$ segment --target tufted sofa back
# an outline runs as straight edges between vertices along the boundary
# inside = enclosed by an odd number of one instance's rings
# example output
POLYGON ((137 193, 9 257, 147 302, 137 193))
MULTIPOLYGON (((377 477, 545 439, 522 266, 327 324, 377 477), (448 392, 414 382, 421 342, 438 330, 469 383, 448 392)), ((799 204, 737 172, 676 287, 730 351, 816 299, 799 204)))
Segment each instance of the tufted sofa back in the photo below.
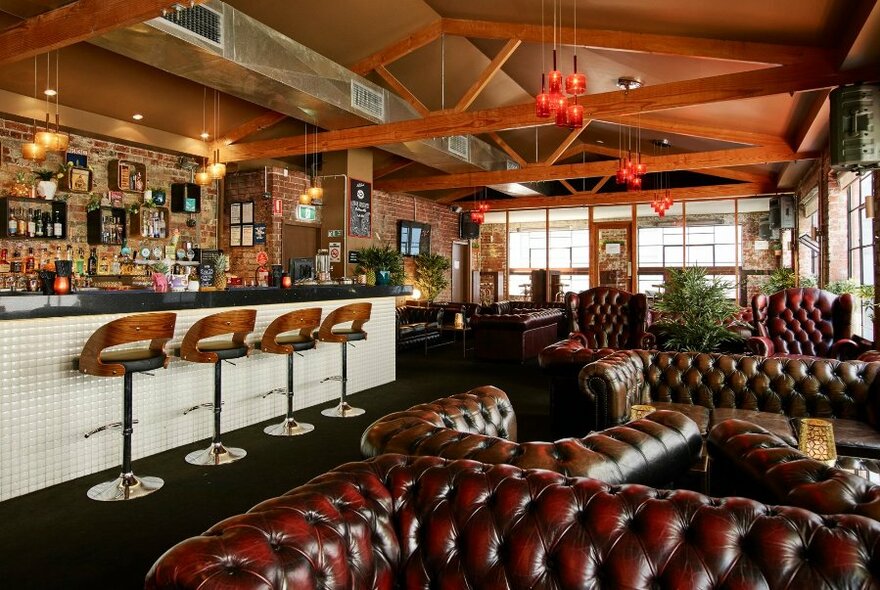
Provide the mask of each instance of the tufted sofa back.
POLYGON ((667 484, 686 471, 698 457, 702 444, 698 426, 683 414, 666 411, 655 412, 647 418, 578 439, 568 438, 552 442, 515 442, 515 416, 505 392, 491 386, 482 386, 465 393, 455 395, 380 418, 366 429, 361 440, 361 451, 366 458, 385 453, 399 453, 422 456, 430 455, 453 459, 471 459, 490 464, 503 463, 526 468, 548 469, 569 475, 594 477, 610 483, 639 483, 653 485, 667 484))
POLYGON ((771 339, 775 354, 806 355, 825 357, 832 357, 832 347, 838 340, 851 338, 852 297, 848 294, 838 296, 818 288, 789 288, 768 296, 759 294, 754 297, 752 303, 755 326, 758 335, 771 339))
POLYGON ((500 300, 483 309, 481 313, 491 315, 516 314, 527 313, 531 311, 550 309, 563 309, 562 303, 552 302, 512 301, 506 300, 500 300))
POLYGON ((403 588, 557 589, 604 588, 646 589, 727 587, 748 588, 865 588, 880 585, 880 523, 854 515, 821 517, 806 510, 768 506, 742 498, 713 499, 694 492, 659 490, 637 485, 612 486, 593 479, 569 478, 552 472, 429 457, 386 455, 370 461, 347 464, 285 494, 257 505, 249 513, 225 519, 200 536, 181 542, 163 555, 147 574, 146 589, 169 589, 266 588, 388 590, 403 588))
POLYGON ((570 331, 583 333, 588 338, 587 346, 592 349, 605 348, 621 349, 638 347, 638 342, 644 333, 647 313, 647 301, 644 294, 635 294, 608 287, 598 287, 578 293, 568 292, 565 298, 567 314, 570 319, 570 331))
POLYGON ((876 429, 880 426, 880 364, 807 357, 763 357, 716 353, 668 352, 636 350, 616 352, 583 368, 579 377, 584 393, 599 400, 610 424, 625 421, 631 404, 657 401, 700 405, 709 408, 735 408, 777 413, 795 417, 829 417, 854 419, 866 422, 876 429))

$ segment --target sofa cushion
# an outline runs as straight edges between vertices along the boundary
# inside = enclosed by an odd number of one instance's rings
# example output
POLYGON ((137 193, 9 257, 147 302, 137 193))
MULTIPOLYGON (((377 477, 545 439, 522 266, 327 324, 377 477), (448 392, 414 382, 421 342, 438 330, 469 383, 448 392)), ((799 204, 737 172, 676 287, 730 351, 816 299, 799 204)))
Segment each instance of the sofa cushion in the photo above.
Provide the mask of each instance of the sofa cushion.
POLYGON ((645 403, 654 407, 658 410, 666 410, 678 412, 683 414, 696 423, 701 434, 704 438, 708 432, 710 424, 710 410, 702 406, 689 404, 650 401, 645 403))

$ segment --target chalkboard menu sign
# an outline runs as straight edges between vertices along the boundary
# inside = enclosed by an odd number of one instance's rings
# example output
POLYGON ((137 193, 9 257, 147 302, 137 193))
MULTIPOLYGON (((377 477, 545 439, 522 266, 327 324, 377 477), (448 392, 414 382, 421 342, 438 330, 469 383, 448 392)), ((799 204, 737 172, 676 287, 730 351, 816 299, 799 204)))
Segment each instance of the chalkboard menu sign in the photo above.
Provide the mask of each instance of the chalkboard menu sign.
POLYGON ((349 203, 349 236, 356 237, 364 237, 369 238, 371 235, 371 185, 372 184, 352 178, 350 180, 349 203))
POLYGON ((199 280, 201 287, 211 287, 214 285, 215 263, 220 253, 220 250, 209 250, 203 249, 200 253, 199 280))

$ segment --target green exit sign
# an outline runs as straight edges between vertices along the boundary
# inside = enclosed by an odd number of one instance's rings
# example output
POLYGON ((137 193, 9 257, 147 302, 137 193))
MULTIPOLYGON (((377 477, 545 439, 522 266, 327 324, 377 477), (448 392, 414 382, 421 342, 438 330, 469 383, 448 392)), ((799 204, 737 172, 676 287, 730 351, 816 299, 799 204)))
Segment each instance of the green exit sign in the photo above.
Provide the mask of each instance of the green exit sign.
POLYGON ((309 205, 303 205, 299 204, 301 205, 297 205, 296 212, 296 219, 302 221, 316 221, 316 207, 309 205))

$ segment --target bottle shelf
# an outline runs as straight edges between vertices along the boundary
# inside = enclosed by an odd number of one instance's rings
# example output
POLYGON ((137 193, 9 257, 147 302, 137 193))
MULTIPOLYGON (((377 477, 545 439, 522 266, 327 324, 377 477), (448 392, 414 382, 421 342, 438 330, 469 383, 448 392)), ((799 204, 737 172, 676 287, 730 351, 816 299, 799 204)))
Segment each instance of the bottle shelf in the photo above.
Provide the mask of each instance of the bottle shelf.
POLYGON ((67 225, 67 203, 62 201, 52 201, 22 197, 0 197, 0 217, 2 217, 2 231, 0 235, 3 239, 18 240, 26 240, 53 241, 66 240, 68 236, 67 225), (37 210, 41 215, 41 224, 44 219, 53 225, 53 235, 56 219, 60 223, 61 231, 60 236, 30 235, 16 231, 11 234, 9 221, 11 213, 16 220, 24 221, 26 228, 29 223, 33 223, 33 214, 37 210), (47 216, 43 217, 44 212, 47 216))

